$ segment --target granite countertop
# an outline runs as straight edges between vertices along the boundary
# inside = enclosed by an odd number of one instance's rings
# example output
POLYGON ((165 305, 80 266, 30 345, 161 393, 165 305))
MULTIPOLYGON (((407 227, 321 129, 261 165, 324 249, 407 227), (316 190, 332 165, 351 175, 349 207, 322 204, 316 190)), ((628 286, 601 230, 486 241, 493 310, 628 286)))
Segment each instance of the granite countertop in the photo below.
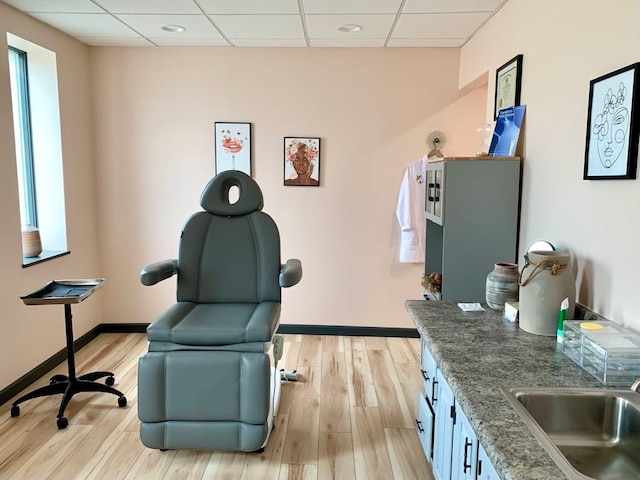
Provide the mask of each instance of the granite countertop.
POLYGON ((500 387, 587 387, 604 388, 601 383, 574 363, 559 350, 555 338, 529 334, 502 317, 502 312, 495 311, 483 304, 484 312, 463 312, 454 301, 406 300, 405 306, 436 363, 496 470, 502 480, 533 480, 566 479, 565 475, 534 436, 508 401, 500 387))

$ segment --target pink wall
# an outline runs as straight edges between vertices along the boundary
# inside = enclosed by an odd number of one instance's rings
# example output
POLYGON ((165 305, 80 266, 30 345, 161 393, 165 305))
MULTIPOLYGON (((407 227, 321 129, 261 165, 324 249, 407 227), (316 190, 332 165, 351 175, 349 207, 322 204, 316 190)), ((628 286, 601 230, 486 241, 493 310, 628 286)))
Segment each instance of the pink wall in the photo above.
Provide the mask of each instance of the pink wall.
POLYGON ((491 115, 495 69, 518 53, 523 53, 522 103, 527 104, 525 135, 525 155, 523 181, 520 263, 524 263, 524 249, 535 240, 546 239, 570 251, 578 301, 594 309, 608 318, 640 331, 640 307, 637 301, 640 260, 637 253, 640 225, 637 221, 640 198, 639 180, 583 180, 584 156, 590 80, 596 78, 640 60, 640 2, 636 0, 618 0, 606 3, 596 0, 580 0, 578 9, 575 2, 510 0, 461 51, 461 85, 490 70, 487 116, 491 115))
POLYGON ((139 285, 138 273, 145 264, 176 256, 181 226, 189 215, 199 209, 199 193, 213 174, 213 126, 215 121, 244 121, 253 123, 253 175, 264 191, 265 211, 275 219, 281 230, 283 258, 301 258, 305 274, 300 285, 284 292, 282 323, 392 327, 413 327, 402 304, 406 298, 419 298, 422 266, 397 263, 398 233, 395 211, 399 182, 405 165, 420 158, 427 150, 424 140, 432 129, 445 131, 450 141, 443 150, 450 155, 474 155, 478 142, 474 128, 484 120, 486 86, 469 92, 458 91, 458 49, 350 49, 92 48, 92 58, 99 222, 103 271, 110 283, 103 293, 106 322, 149 322, 175 299, 173 279, 151 288, 139 285), (283 187, 283 136, 321 136, 321 186, 317 188, 283 187))
MULTIPOLYGON (((90 64, 88 47, 69 37, 11 8, 0 2, 0 50, 5 53, 0 55, 0 301, 2 309, 0 316, 0 331, 3 339, 0 351, 0 389, 5 387, 54 354, 65 347, 64 312, 63 306, 25 306, 19 297, 28 293, 54 279, 73 278, 93 278, 101 275, 102 271, 98 264, 96 201, 95 187, 96 183, 91 122, 90 64), (23 269, 22 259, 16 165, 7 51, 7 31, 56 53, 57 63, 68 244, 71 255, 23 269)), ((102 322, 100 292, 90 299, 74 308, 74 332, 77 338, 102 322)))

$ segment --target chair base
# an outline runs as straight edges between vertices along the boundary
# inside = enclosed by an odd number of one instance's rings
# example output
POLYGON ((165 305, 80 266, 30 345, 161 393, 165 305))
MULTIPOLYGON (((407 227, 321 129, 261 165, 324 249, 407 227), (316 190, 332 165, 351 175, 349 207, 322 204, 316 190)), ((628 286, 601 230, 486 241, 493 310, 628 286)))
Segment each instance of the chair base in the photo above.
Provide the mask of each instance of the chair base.
POLYGON ((57 416, 57 425, 59 429, 63 429, 67 427, 68 421, 64 416, 64 412, 71 399, 75 394, 83 392, 100 392, 109 393, 118 396, 118 403, 119 407, 124 407, 128 403, 123 393, 112 387, 114 383, 114 377, 112 372, 100 371, 81 375, 80 377, 70 379, 65 375, 55 375, 50 378, 50 384, 39 388, 31 392, 26 394, 13 402, 11 409, 11 416, 16 417, 20 415, 20 409, 19 404, 35 398, 59 394, 63 395, 57 416), (99 383, 94 380, 106 377, 105 384, 99 383))
MULTIPOLYGON (((280 372, 271 366, 270 370, 269 401, 269 412, 263 424, 253 424, 240 421, 201 421, 167 420, 155 422, 141 420, 141 440, 145 446, 163 451, 170 450, 242 451, 250 453, 260 453, 264 450, 274 426, 279 406, 281 390, 280 372)), ((143 386, 141 391, 145 395, 143 386)))

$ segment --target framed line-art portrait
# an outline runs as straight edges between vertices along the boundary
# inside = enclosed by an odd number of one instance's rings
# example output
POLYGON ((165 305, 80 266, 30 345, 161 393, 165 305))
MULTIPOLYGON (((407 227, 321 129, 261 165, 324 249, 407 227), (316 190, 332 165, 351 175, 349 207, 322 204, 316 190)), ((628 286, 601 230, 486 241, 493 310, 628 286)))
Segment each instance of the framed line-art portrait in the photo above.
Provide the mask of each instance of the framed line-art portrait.
POLYGON ((221 122, 215 122, 215 131, 214 135, 215 149, 215 174, 230 170, 239 170, 251 176, 251 123, 221 122))
POLYGON ((289 186, 320 186, 320 138, 310 137, 284 137, 284 185, 289 186))
POLYGON ((495 88, 494 119, 497 119, 498 113, 501 109, 520 105, 523 54, 519 54, 496 70, 495 88))
POLYGON ((640 72, 640 63, 635 63, 590 81, 584 169, 583 180, 612 179, 636 179, 638 145, 640 126, 638 119, 640 104, 638 92, 638 76, 640 72))

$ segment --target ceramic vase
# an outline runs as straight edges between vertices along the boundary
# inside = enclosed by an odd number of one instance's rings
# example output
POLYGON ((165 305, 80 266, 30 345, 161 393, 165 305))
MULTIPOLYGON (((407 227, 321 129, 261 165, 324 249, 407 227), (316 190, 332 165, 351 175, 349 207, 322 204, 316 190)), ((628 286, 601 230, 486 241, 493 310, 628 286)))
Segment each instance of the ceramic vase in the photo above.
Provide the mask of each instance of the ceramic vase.
POLYGON ((497 310, 504 310, 505 302, 518 301, 519 288, 518 287, 518 266, 514 263, 501 262, 494 265, 494 269, 487 275, 486 282, 486 302, 490 308, 497 310))
POLYGON ((24 257, 35 257, 39 255, 42 251, 42 247, 40 235, 39 231, 37 228, 30 225, 22 227, 22 249, 24 257))
POLYGON ((519 298, 519 325, 521 329, 530 333, 547 336, 556 336, 559 313, 563 299, 569 298, 569 318, 573 318, 575 303, 575 284, 569 266, 570 254, 565 251, 533 251, 528 253, 528 261, 523 267, 520 283, 519 298))

